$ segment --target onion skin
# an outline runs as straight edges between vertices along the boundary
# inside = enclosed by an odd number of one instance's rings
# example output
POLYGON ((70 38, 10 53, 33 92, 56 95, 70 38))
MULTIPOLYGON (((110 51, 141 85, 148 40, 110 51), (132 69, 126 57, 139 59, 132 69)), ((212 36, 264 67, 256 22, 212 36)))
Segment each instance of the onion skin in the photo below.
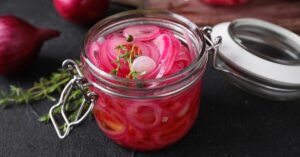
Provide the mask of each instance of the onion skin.
POLYGON ((59 36, 60 32, 56 30, 48 29, 40 29, 33 26, 27 22, 17 17, 13 16, 0 16, 0 74, 15 74, 23 70, 31 64, 37 56, 39 51, 43 44, 43 42, 52 38, 59 36))
POLYGON ((86 24, 91 24, 96 22, 100 20, 104 15, 108 8, 109 4, 109 0, 53 0, 53 3, 56 10, 59 14, 67 20, 74 23, 83 25, 86 24))

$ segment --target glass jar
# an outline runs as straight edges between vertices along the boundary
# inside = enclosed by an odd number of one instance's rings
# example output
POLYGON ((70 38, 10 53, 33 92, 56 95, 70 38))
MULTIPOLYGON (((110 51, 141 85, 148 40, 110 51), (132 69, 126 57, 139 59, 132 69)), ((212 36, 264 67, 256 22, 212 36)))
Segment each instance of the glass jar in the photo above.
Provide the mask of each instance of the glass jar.
POLYGON ((185 18, 169 12, 151 11, 130 11, 112 16, 96 24, 88 33, 83 46, 81 58, 83 65, 83 74, 88 81, 93 86, 89 89, 98 95, 98 99, 94 106, 93 113, 99 127, 107 136, 117 143, 125 147, 137 150, 156 150, 168 146, 183 137, 192 126, 198 114, 199 109, 202 78, 206 65, 208 56, 205 52, 205 42, 202 34, 200 34, 197 26, 185 18), (194 54, 195 58, 193 62, 183 70, 172 75, 158 79, 146 80, 135 80, 117 77, 102 71, 95 66, 87 54, 87 48, 91 42, 95 41, 102 37, 125 28, 131 25, 139 25, 141 24, 156 25, 163 28, 171 30, 181 42, 187 44, 187 40, 191 40, 193 45, 190 45, 190 52, 194 54), (147 85, 147 89, 142 87, 147 85))
POLYGON ((81 69, 74 61, 66 60, 63 65, 73 77, 63 90, 59 102, 50 109, 49 115, 59 138, 63 139, 68 135, 73 126, 79 124, 92 111, 100 129, 111 139, 122 146, 137 150, 156 150, 166 147, 182 138, 190 129, 195 121, 199 111, 201 92, 202 78, 206 68, 209 53, 213 54, 213 67, 222 73, 229 82, 251 93, 274 100, 292 100, 300 97, 300 37, 293 33, 283 28, 265 21, 254 19, 238 19, 232 22, 225 22, 212 27, 206 27, 200 28, 186 18, 170 12, 149 10, 134 10, 116 14, 100 21, 89 30, 84 42, 81 55, 81 69), (135 80, 117 77, 103 71, 95 66, 87 53, 87 47, 93 42, 109 34, 123 29, 131 25, 141 25, 145 24, 154 25, 170 30, 188 49, 194 60, 189 66, 174 74, 155 79, 135 80), (64 109, 73 87, 79 88, 84 96, 84 100, 77 113, 75 120, 70 121, 64 109), (67 126, 64 130, 61 130, 53 114, 60 106, 61 114, 67 126), (277 52, 281 55, 273 55, 277 52))

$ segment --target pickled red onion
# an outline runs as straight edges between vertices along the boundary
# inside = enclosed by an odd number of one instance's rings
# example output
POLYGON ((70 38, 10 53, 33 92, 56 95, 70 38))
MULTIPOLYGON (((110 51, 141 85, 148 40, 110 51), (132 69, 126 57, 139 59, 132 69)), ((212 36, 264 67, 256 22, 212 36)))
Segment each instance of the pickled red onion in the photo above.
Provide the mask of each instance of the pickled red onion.
POLYGON ((188 129, 192 126, 191 120, 186 117, 184 118, 183 118, 175 125, 171 126, 171 128, 169 128, 154 135, 154 138, 157 144, 158 143, 160 145, 164 145, 169 144, 175 142, 187 133, 188 129))
MULTIPOLYGON (((173 74, 185 68, 190 64, 193 57, 191 53, 190 49, 193 49, 190 39, 186 39, 188 48, 180 42, 179 38, 176 38, 173 32, 165 28, 161 28, 156 26, 150 25, 137 25, 128 27, 123 30, 109 34, 102 38, 101 42, 97 42, 98 46, 98 51, 95 43, 90 44, 87 52, 92 62, 101 69, 108 73, 117 68, 116 60, 118 60, 118 56, 123 55, 134 47, 135 55, 131 58, 132 62, 128 64, 128 61, 123 58, 119 58, 119 66, 117 75, 120 77, 127 77, 130 72, 131 74, 131 65, 135 59, 139 56, 146 56, 151 58, 155 62, 155 67, 152 67, 154 64, 149 62, 145 67, 151 67, 150 70, 148 69, 144 75, 141 75, 139 70, 138 79, 147 79, 160 78, 164 76, 173 74), (127 50, 117 50, 116 48, 121 45, 127 48, 127 50), (133 37, 133 41, 126 41, 126 36, 130 35, 133 37), (103 38, 105 41, 102 42, 103 38)), ((187 32, 183 35, 188 38, 187 32)), ((134 69, 138 69, 136 66, 134 69)))
POLYGON ((137 25, 135 26, 131 26, 124 29, 123 33, 124 37, 127 37, 128 35, 132 35, 135 40, 143 41, 147 41, 155 38, 159 33, 159 27, 151 25, 137 25))
POLYGON ((172 67, 177 52, 176 49, 174 49, 172 41, 170 37, 171 36, 165 35, 167 34, 163 34, 157 37, 157 38, 153 40, 153 42, 157 47, 159 51, 161 56, 160 57, 160 62, 161 66, 158 74, 156 77, 156 78, 160 78, 166 74, 172 67))
POLYGON ((87 52, 92 62, 93 63, 97 66, 102 66, 100 65, 99 65, 97 61, 97 57, 96 57, 99 53, 99 46, 97 42, 92 42, 89 47, 87 52))
POLYGON ((161 114, 162 111, 160 107, 153 103, 144 103, 140 104, 136 103, 129 106, 128 106, 126 114, 127 114, 127 118, 131 123, 131 124, 140 129, 148 129, 146 130, 153 128, 158 125, 159 125, 162 119, 161 114))
POLYGON ((111 59, 110 61, 107 55, 107 53, 103 53, 103 52, 107 52, 107 42, 105 42, 101 45, 100 46, 100 50, 98 56, 99 67, 102 67, 105 72, 109 72, 111 68, 112 69, 114 68, 112 64, 111 63, 111 59))
POLYGON ((123 118, 123 121, 122 118, 117 115, 120 115, 112 112, 113 111, 108 112, 105 108, 102 108, 98 106, 96 106, 93 111, 94 115, 99 118, 96 119, 99 126, 108 136, 114 139, 119 139, 123 137, 126 134, 127 130, 127 126, 123 118))

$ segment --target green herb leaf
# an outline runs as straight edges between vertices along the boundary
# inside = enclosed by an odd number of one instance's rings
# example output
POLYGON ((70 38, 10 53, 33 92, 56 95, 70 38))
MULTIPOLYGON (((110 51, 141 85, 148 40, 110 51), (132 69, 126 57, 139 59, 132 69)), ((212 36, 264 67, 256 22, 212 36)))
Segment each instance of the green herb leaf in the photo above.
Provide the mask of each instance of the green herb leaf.
POLYGON ((117 46, 116 49, 117 50, 119 50, 128 51, 126 47, 123 45, 121 44, 117 46))
MULTIPOLYGON (((111 70, 111 74, 118 76, 118 72, 121 67, 120 59, 121 60, 125 63, 125 65, 129 67, 130 71, 126 76, 126 78, 131 79, 138 79, 138 77, 137 77, 140 73, 137 72, 132 69, 131 67, 134 59, 140 55, 140 50, 139 48, 134 45, 136 44, 131 45, 131 47, 129 51, 128 52, 127 47, 121 44, 117 46, 116 45, 117 55, 117 59, 112 63, 115 63, 117 67, 115 69, 111 70), (122 55, 121 50, 125 51, 122 55)), ((133 36, 129 35, 126 39, 127 42, 129 42, 133 41, 133 36)), ((124 65, 123 63, 122 65, 124 65)))
MULTIPOLYGON (((68 72, 62 69, 58 69, 58 71, 51 74, 49 78, 45 78, 43 77, 39 79, 39 81, 33 83, 33 87, 26 89, 21 88, 14 85, 10 85, 10 88, 8 92, 0 91, 0 106, 6 107, 13 105, 21 105, 31 103, 42 100, 47 99, 54 102, 58 99, 52 96, 54 94, 58 94, 71 79, 71 77, 68 72)), ((75 90, 71 95, 65 109, 66 113, 68 113, 70 119, 75 119, 77 111, 83 100, 80 90, 75 90)), ((39 122, 48 123, 50 119, 49 114, 44 114, 37 119, 39 122)), ((54 116, 59 115, 61 111, 60 106, 54 110, 54 116)))
POLYGON ((43 114, 45 115, 40 116, 38 119, 39 122, 48 123, 50 119, 49 115, 47 114, 43 114))

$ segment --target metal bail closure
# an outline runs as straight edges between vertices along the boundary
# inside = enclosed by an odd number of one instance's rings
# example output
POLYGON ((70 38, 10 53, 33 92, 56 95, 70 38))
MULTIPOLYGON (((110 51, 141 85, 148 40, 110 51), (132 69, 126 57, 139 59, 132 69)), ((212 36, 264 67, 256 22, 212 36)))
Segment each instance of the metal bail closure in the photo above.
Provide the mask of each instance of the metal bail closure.
POLYGON ((246 78, 243 78, 238 74, 226 67, 221 63, 220 62, 218 58, 219 58, 218 54, 219 50, 219 48, 221 45, 223 40, 221 36, 218 36, 213 39, 212 38, 211 34, 212 32, 212 27, 208 26, 206 26, 202 28, 202 31, 204 35, 204 37, 208 45, 207 52, 212 54, 213 56, 213 63, 212 65, 214 69, 231 75, 236 77, 245 81, 250 81, 246 78))
POLYGON ((51 107, 49 114, 52 123, 55 129, 57 134, 60 139, 64 139, 69 133, 73 126, 78 124, 82 122, 88 115, 92 110, 93 109, 96 98, 97 95, 95 93, 86 91, 85 87, 89 86, 89 85, 82 74, 79 67, 74 60, 65 60, 63 63, 63 68, 67 70, 72 76, 73 78, 69 81, 65 87, 62 92, 58 103, 51 107), (79 108, 74 121, 70 121, 67 116, 65 112, 65 107, 73 89, 79 89, 84 98, 84 99, 79 108), (66 129, 61 129, 57 122, 57 121, 54 116, 54 112, 56 108, 60 108, 59 107, 61 108, 61 113, 60 113, 66 125, 66 129), (83 113, 85 107, 86 108, 88 109, 83 113))
POLYGON ((208 53, 212 53, 213 57, 213 64, 212 64, 214 69, 227 73, 229 73, 233 75, 237 75, 236 74, 218 64, 217 59, 218 55, 218 51, 219 47, 222 43, 222 37, 220 36, 215 37, 217 38, 212 39, 211 35, 212 31, 212 27, 206 26, 202 28, 202 31, 204 35, 204 37, 208 45, 207 51, 208 53))

